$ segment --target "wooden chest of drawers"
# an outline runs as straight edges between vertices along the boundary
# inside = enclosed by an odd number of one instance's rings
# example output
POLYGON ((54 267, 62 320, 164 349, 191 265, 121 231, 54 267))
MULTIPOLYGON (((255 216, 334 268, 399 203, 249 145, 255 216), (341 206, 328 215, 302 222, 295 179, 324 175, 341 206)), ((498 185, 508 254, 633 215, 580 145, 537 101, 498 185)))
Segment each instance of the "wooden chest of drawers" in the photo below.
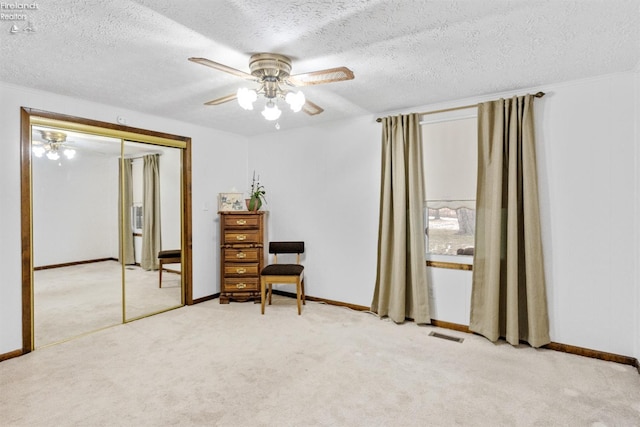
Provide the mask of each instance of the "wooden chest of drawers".
POLYGON ((266 259, 265 247, 266 241, 266 211, 253 212, 245 211, 220 211, 221 265, 221 284, 220 303, 227 303, 231 300, 238 301, 260 301, 260 271, 264 267, 266 259))

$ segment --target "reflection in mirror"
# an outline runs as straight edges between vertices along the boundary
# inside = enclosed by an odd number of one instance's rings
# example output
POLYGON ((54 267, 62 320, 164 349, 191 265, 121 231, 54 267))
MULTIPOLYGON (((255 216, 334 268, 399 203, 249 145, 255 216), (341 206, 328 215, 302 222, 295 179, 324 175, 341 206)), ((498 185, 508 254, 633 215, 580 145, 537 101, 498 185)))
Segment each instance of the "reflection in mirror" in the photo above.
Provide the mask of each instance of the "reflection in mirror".
POLYGON ((121 186, 123 220, 124 224, 122 238, 125 263, 125 322, 182 305, 181 244, 182 240, 181 229, 181 178, 182 150, 177 148, 153 145, 124 141, 122 168, 124 179, 121 186))
POLYGON ((122 322, 122 274, 118 260, 117 218, 118 176, 117 161, 120 145, 119 139, 87 135, 63 130, 32 126, 33 277, 35 347, 41 347, 122 322))
POLYGON ((183 305, 181 264, 182 196, 181 190, 182 150, 178 148, 124 141, 120 139, 40 126, 32 126, 32 185, 34 346, 40 347, 183 305), (161 266, 157 256, 164 249, 177 251, 177 257, 165 257, 161 266))

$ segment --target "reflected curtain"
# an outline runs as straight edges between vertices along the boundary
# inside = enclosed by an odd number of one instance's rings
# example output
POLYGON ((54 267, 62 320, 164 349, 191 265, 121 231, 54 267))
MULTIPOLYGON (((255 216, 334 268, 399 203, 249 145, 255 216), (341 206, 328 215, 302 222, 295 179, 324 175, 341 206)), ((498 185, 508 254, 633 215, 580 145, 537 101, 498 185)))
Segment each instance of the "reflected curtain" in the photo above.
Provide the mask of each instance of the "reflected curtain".
POLYGON ((130 265, 135 263, 134 240, 132 222, 133 188, 132 181, 132 159, 122 159, 119 163, 119 182, 118 214, 119 224, 118 233, 119 239, 123 241, 119 246, 119 262, 130 265))
POLYGON ((160 199, 159 162, 159 155, 155 154, 143 156, 143 219, 141 267, 145 270, 157 270, 159 265, 157 257, 161 247, 160 199))
POLYGON ((533 95, 528 95, 478 104, 478 168, 475 254, 474 258, 470 329, 494 341, 504 336, 511 345, 518 345, 521 339, 536 348, 550 343, 539 212, 534 131, 533 95))
POLYGON ((429 304, 425 257, 423 205, 425 200, 423 175, 421 134, 418 114, 383 118, 382 123, 382 164, 380 210, 378 245, 377 276, 371 310, 382 317, 387 316, 397 323, 403 322, 407 317, 419 324, 431 323, 429 304))

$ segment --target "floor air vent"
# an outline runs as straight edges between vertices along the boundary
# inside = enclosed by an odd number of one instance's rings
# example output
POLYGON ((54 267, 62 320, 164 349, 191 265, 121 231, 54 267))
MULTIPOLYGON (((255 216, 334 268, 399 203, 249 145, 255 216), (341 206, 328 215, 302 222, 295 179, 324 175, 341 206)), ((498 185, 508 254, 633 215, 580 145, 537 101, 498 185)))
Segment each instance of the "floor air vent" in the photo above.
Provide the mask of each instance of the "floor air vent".
POLYGON ((429 336, 433 336, 434 337, 452 341, 456 342, 461 343, 465 340, 464 339, 451 336, 443 334, 436 332, 430 332, 429 336))

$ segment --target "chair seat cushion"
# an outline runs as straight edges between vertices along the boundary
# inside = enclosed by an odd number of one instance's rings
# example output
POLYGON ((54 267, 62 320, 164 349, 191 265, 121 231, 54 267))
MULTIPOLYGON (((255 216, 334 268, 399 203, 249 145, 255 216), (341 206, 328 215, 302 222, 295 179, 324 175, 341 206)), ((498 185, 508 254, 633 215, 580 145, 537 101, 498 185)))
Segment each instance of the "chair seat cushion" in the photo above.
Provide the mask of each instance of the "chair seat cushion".
POLYGON ((172 250, 165 250, 161 251, 157 254, 159 259, 166 258, 180 258, 181 256, 181 250, 179 249, 176 249, 172 250))
POLYGON ((266 276, 295 276, 300 275, 303 271, 304 267, 302 265, 294 264, 272 264, 267 266, 262 270, 261 275, 266 276))

